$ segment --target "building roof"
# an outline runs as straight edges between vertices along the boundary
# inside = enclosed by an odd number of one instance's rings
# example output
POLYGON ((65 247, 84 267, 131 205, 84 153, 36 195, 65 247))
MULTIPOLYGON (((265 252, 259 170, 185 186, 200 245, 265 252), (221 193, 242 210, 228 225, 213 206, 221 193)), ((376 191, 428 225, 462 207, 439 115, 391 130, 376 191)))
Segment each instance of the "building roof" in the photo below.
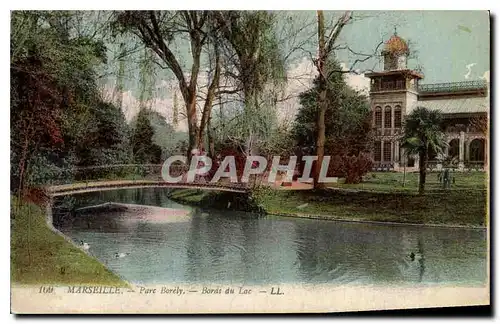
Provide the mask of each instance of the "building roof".
POLYGON ((489 97, 469 97, 467 98, 457 98, 439 99, 418 101, 417 105, 430 109, 435 110, 439 110, 443 114, 460 114, 483 113, 487 113, 489 110, 489 97))
POLYGON ((488 83, 484 80, 471 80, 473 81, 450 82, 446 83, 426 84, 419 84, 418 89, 419 95, 424 96, 436 96, 457 94, 459 93, 466 94, 466 93, 470 94, 485 95, 488 89, 488 83))

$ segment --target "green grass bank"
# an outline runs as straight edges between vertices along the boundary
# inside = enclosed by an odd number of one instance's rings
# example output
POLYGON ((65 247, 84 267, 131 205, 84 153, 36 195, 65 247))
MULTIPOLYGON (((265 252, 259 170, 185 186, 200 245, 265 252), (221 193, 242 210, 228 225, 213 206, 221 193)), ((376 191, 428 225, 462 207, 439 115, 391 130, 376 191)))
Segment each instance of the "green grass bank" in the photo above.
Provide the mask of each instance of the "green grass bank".
POLYGON ((92 285, 126 287, 128 284, 98 261, 70 243, 63 237, 51 230, 48 226, 46 220, 45 210, 32 203, 23 203, 19 205, 16 198, 11 198, 11 283, 20 285, 45 284, 92 285))
MULTIPOLYGON (((407 173, 406 175, 401 172, 371 172, 365 176, 363 182, 356 184, 345 184, 343 179, 339 179, 338 183, 326 184, 331 188, 337 188, 359 190, 367 191, 388 192, 392 193, 396 192, 417 193, 418 191, 419 176, 418 172, 407 173)), ((451 191, 486 190, 488 178, 486 172, 452 172, 451 175, 455 182, 451 184, 451 191)), ((427 174, 426 181, 426 193, 443 193, 443 185, 438 181, 438 172, 432 172, 427 174)))
POLYGON ((418 180, 415 174, 407 175, 406 186, 402 186, 399 180, 402 175, 397 173, 377 173, 369 176, 367 181, 354 185, 346 185, 341 182, 330 188, 319 190, 281 190, 264 187, 247 196, 236 194, 187 189, 174 190, 171 195, 172 199, 178 202, 210 208, 252 211, 258 210, 267 214, 297 217, 333 220, 409 223, 416 224, 478 227, 487 226, 487 195, 484 174, 456 174, 455 183, 450 191, 441 189, 435 174, 428 175, 429 183, 426 195, 418 195, 418 180))

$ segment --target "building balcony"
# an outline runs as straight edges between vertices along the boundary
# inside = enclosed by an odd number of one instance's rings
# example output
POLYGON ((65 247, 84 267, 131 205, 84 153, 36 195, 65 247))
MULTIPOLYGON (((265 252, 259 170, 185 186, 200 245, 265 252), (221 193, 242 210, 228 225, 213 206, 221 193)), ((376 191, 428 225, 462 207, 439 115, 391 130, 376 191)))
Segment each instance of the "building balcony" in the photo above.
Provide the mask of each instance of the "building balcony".
POLYGON ((408 83, 404 80, 394 80, 390 81, 375 81, 371 84, 370 88, 370 92, 379 92, 394 91, 411 90, 416 92, 417 90, 416 84, 408 82, 408 83))
POLYGON ((404 81, 390 81, 386 82, 379 82, 371 84, 370 91, 373 92, 393 91, 398 90, 405 90, 406 86, 404 81))

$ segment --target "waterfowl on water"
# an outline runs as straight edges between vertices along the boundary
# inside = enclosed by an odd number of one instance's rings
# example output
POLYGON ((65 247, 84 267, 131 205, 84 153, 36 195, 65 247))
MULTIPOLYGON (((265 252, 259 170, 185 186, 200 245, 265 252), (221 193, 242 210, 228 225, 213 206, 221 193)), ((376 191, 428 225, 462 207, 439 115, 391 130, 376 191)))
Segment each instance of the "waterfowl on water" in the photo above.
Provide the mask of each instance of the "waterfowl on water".
POLYGON ((121 253, 116 252, 115 254, 115 258, 122 258, 128 255, 129 255, 129 253, 125 253, 121 252, 121 253))
POLYGON ((80 241, 80 245, 84 250, 88 250, 90 249, 90 245, 87 243, 83 241, 80 241))
POLYGON ((411 261, 419 260, 423 258, 422 257, 420 254, 416 254, 413 252, 411 252, 409 256, 411 261))

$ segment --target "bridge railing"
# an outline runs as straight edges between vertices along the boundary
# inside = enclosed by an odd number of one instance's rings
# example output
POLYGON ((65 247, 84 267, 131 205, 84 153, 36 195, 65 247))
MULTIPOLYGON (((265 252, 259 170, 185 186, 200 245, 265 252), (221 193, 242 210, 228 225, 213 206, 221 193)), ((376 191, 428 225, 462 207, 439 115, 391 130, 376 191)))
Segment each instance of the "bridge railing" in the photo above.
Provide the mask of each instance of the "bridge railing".
MULTIPOLYGON (((106 165, 79 167, 72 168, 65 171, 65 177, 60 178, 56 177, 47 183, 46 186, 53 186, 79 183, 102 182, 104 186, 105 182, 121 181, 129 183, 144 183, 145 181, 164 182, 162 175, 162 169, 163 165, 159 164, 118 164, 114 165, 106 165)), ((181 180, 178 184, 185 185, 203 187, 214 187, 235 188, 239 189, 250 188, 255 185, 257 181, 251 177, 250 181, 247 183, 238 182, 234 183, 225 178, 223 178, 215 183, 212 183, 209 175, 205 176, 196 175, 194 181, 187 182, 187 175, 188 167, 183 164, 174 164, 170 165, 170 177, 176 177, 181 176, 181 180)))
POLYGON ((161 175, 161 171, 162 165, 150 164, 117 164, 115 165, 103 165, 93 166, 77 167, 66 169, 60 171, 61 174, 56 174, 52 179, 47 182, 47 185, 58 185, 79 182, 114 180, 157 180, 161 175))

